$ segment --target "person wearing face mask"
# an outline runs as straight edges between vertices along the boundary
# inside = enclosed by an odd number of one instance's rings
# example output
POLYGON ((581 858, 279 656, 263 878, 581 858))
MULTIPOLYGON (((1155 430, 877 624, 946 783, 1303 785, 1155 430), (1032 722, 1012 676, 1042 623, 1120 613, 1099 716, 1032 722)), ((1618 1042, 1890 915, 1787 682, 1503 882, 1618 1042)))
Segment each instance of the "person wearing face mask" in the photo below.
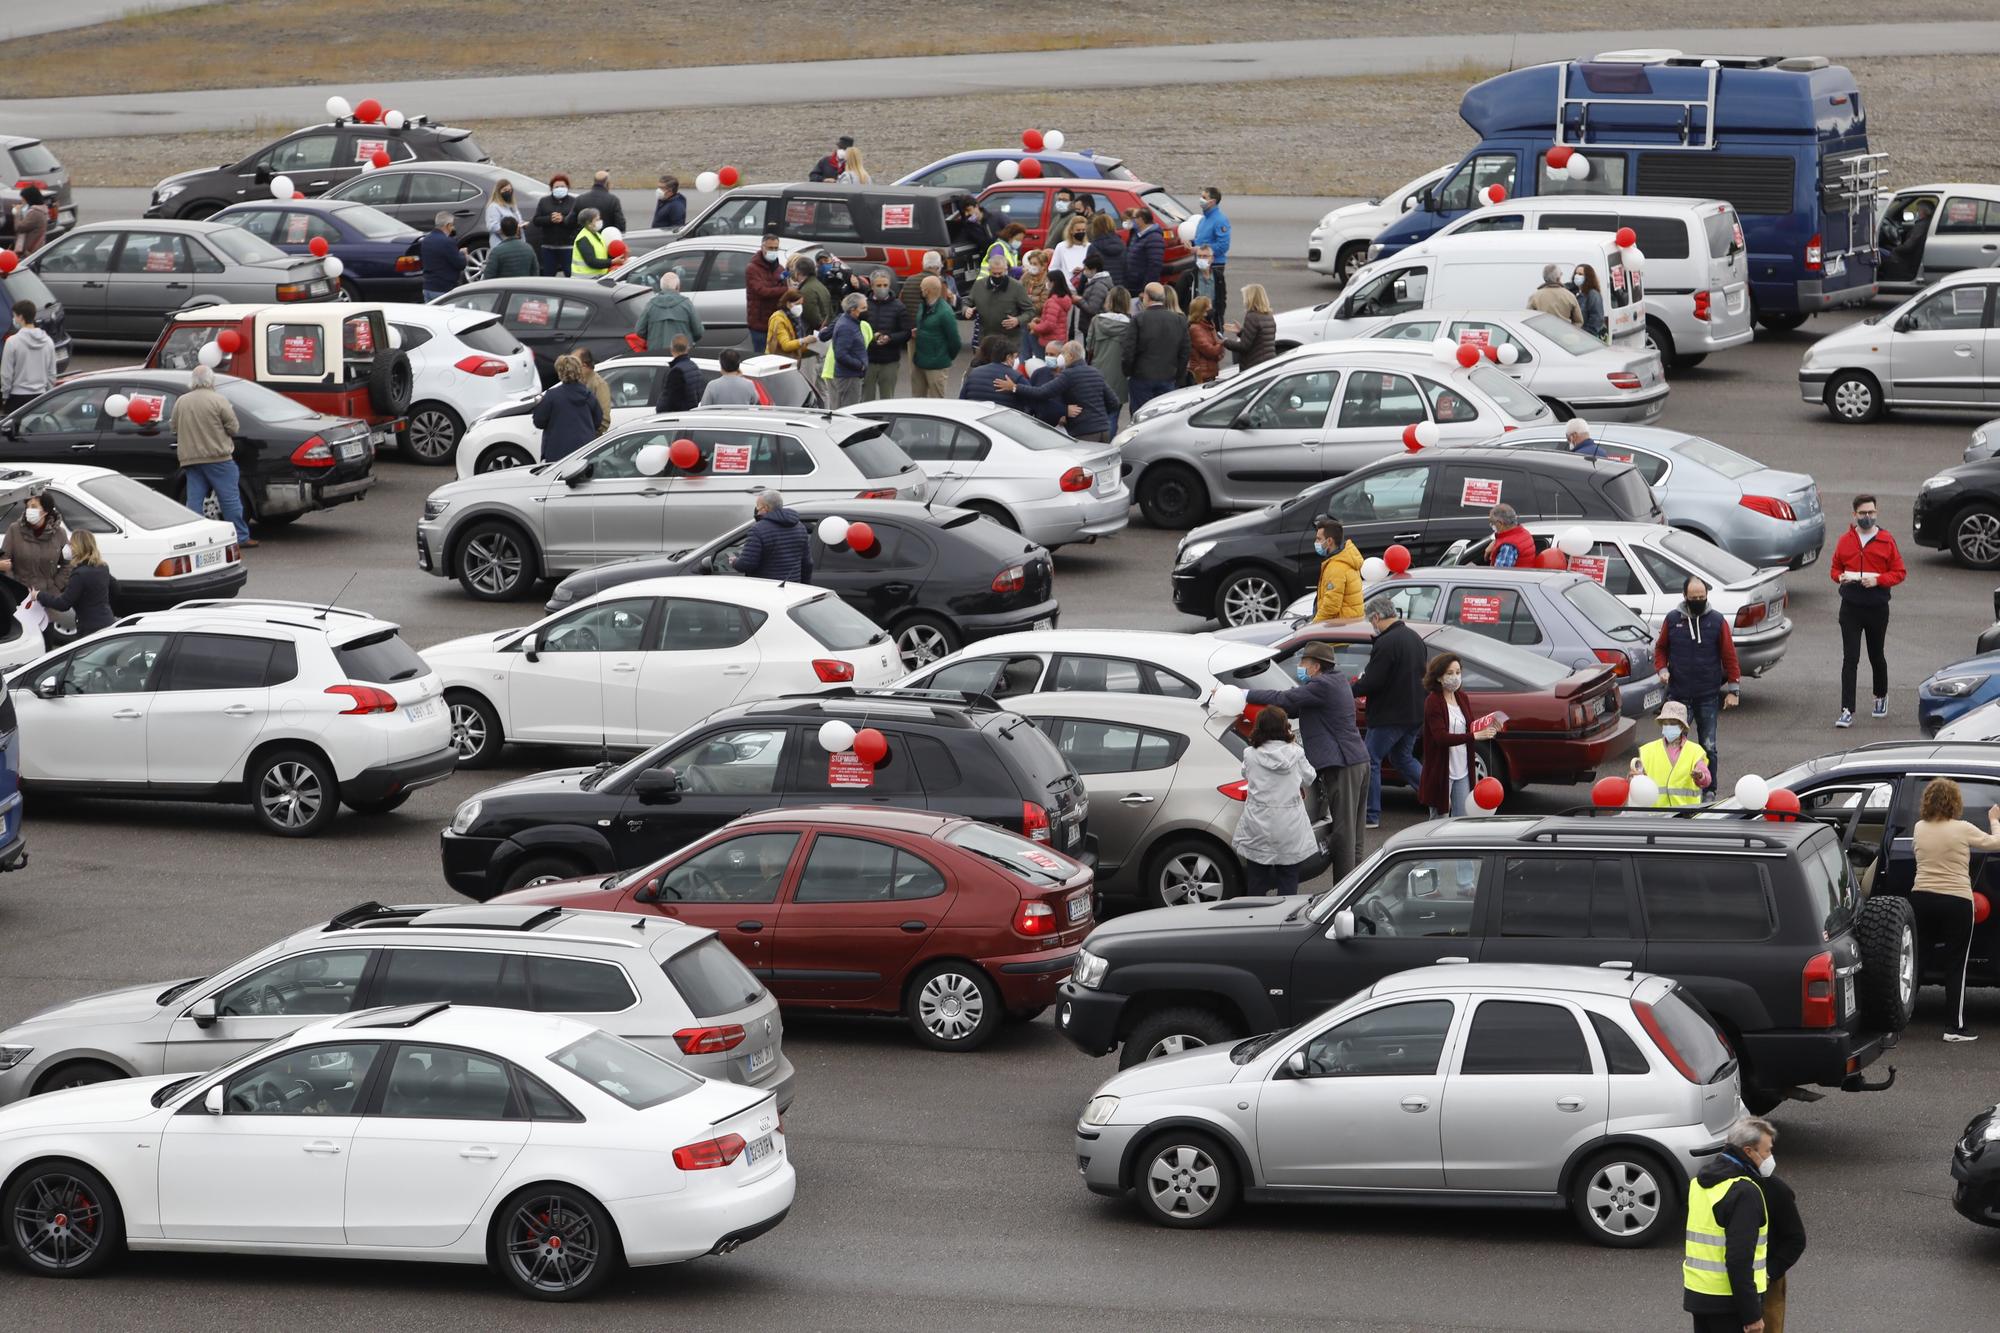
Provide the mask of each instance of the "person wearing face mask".
POLYGON ((43 494, 29 497, 20 517, 13 521, 0 536, 0 570, 35 594, 58 593, 66 586, 70 573, 64 553, 70 542, 70 533, 43 494))
POLYGON ((519 228, 524 221, 516 204, 514 187, 511 181, 503 178, 497 182, 485 206, 483 224, 489 247, 498 244, 502 235, 504 219, 512 217, 519 228))
POLYGON ((455 239, 455 219, 451 211, 440 211, 434 215, 434 228, 421 238, 419 245, 421 259, 423 300, 428 304, 463 283, 468 260, 455 239))
POLYGON ((1393 760, 1396 770, 1413 791, 1421 792, 1425 765, 1417 758, 1414 747, 1422 731, 1425 692, 1423 680, 1428 654, 1424 641, 1403 619, 1394 597, 1379 593, 1368 600, 1363 611, 1375 634, 1367 666, 1352 688, 1355 695, 1369 700, 1369 713, 1365 744, 1371 762, 1365 824, 1369 828, 1379 827, 1381 810, 1382 766, 1385 759, 1393 760))
POLYGON ((1740 670, 1728 620, 1709 606, 1709 586, 1698 576, 1689 576, 1683 584, 1684 602, 1666 615, 1654 646, 1654 664, 1667 685, 1667 697, 1687 706, 1699 741, 1708 759, 1712 781, 1718 780, 1719 760, 1717 729, 1720 710, 1737 705, 1740 699, 1740 670))
POLYGON ((593 209, 597 211, 604 227, 615 228, 621 233, 626 230, 626 220, 621 201, 611 188, 609 173, 600 169, 594 175, 592 186, 581 194, 575 202, 580 214, 584 209, 593 209))
POLYGON ((685 225, 686 219, 687 201, 681 190, 678 178, 671 174, 662 174, 659 179, 650 226, 654 229, 679 229, 685 225))
POLYGON ((578 230, 575 206, 570 194, 570 182, 567 174, 558 172, 549 178, 550 189, 537 204, 533 218, 542 258, 543 276, 569 276, 572 254, 578 230))
MULTIPOLYGON (((1694 1333, 1767 1333, 1767 1294, 1772 1282, 1773 1229, 1778 1217, 1766 1184, 1776 1172, 1775 1129, 1767 1120, 1745 1116, 1724 1130, 1722 1150, 1709 1157, 1688 1185, 1683 1272, 1683 1310, 1693 1316, 1694 1333)), ((1798 1252, 1803 1250, 1803 1227, 1798 1229, 1798 1252)))
POLYGON ((1186 278, 1190 310, 1194 300, 1206 298, 1213 309, 1215 301, 1215 280, 1213 274, 1213 252, 1204 246, 1195 248, 1194 267, 1186 278))
POLYGON ((934 272, 922 277, 920 289, 921 307, 916 321, 912 343, 913 396, 921 398, 945 398, 947 373, 962 350, 957 311, 948 299, 942 279, 934 272))
POLYGON ((1301 743, 1319 781, 1329 820, 1330 873, 1337 880, 1358 864, 1362 854, 1364 815, 1368 788, 1369 754, 1357 724, 1354 694, 1347 678, 1340 672, 1335 648, 1327 642, 1307 643, 1294 670, 1299 685, 1285 689, 1253 689, 1245 692, 1251 706, 1278 707, 1297 718, 1301 743))
POLYGON ((893 285, 893 273, 887 269, 878 269, 871 276, 865 320, 873 335, 867 350, 867 367, 861 390, 863 402, 898 397, 899 376, 904 353, 911 341, 913 329, 907 308, 893 285))
POLYGON ((1303 749, 1295 740, 1287 712, 1280 706, 1266 705, 1255 717, 1241 762, 1246 795, 1232 837, 1232 847, 1244 870, 1246 895, 1253 897, 1293 896, 1298 892, 1300 866, 1318 851, 1305 796, 1317 777, 1303 749))
POLYGON ((1463 666, 1457 654, 1444 653, 1431 660, 1423 678, 1427 693, 1424 701, 1423 748, 1426 759, 1418 797, 1436 818, 1467 815, 1472 779, 1474 745, 1498 735, 1497 726, 1474 731, 1471 724, 1479 715, 1463 690, 1463 666))
POLYGON ((1659 737, 1644 744, 1630 764, 1631 775, 1648 777, 1660 789, 1655 808, 1673 808, 1701 804, 1703 790, 1714 785, 1706 753, 1689 735, 1690 721, 1686 705, 1670 700, 1663 705, 1657 717, 1661 732, 1659 737))
POLYGON ((1357 546, 1344 536, 1344 525, 1331 515, 1322 514, 1315 517, 1315 552, 1322 560, 1317 587, 1313 623, 1358 619, 1363 613, 1363 584, 1360 573, 1364 558, 1357 546))
POLYGON ((74 613, 76 637, 87 636, 109 627, 116 619, 111 604, 112 578, 93 534, 84 529, 71 534, 66 554, 69 558, 69 576, 65 589, 37 595, 39 603, 47 611, 74 613))
POLYGON ((794 287, 786 287, 780 305, 772 314, 766 326, 765 350, 770 354, 790 357, 802 361, 809 351, 814 340, 806 322, 803 295, 794 287))
POLYGON ((1884 645, 1889 618, 1890 589, 1905 580, 1906 571, 1894 538, 1878 526, 1879 510, 1875 495, 1857 495, 1852 502, 1853 525, 1838 539, 1829 571, 1841 598, 1839 621, 1842 636, 1841 707, 1835 727, 1851 727, 1856 700, 1855 687, 1861 645, 1865 637, 1872 673, 1874 719, 1887 718, 1888 673, 1884 645))
POLYGON ((782 248, 777 236, 766 235, 762 243, 762 248, 747 268, 745 287, 746 313, 753 355, 765 354, 769 328, 773 318, 782 308, 790 285, 782 258, 782 248))
POLYGON ((1003 266, 974 280, 963 294, 962 303, 974 317, 974 345, 983 346, 986 337, 1001 336, 1017 347, 1027 325, 1038 312, 1022 281, 1009 275, 1003 266))
POLYGON ((505 217, 501 220, 499 232, 493 237, 481 278, 526 277, 538 276, 540 270, 540 258, 522 237, 520 223, 515 217, 505 217))
POLYGON ((1200 197, 1201 212, 1194 238, 1198 259, 1201 249, 1208 249, 1211 264, 1206 274, 1213 279, 1214 318, 1218 327, 1225 322, 1228 306, 1228 291, 1226 273, 1231 242, 1231 222, 1220 206, 1222 197, 1220 189, 1212 185, 1203 188, 1200 197))
POLYGON ((1608 328, 1603 291, 1593 267, 1587 264, 1580 264, 1573 274, 1570 290, 1577 300, 1582 319, 1581 328, 1594 337, 1607 340, 1608 328))
POLYGON ((1087 222, 1082 217, 1066 217, 1055 220, 1056 232, 1061 238, 1051 251, 1051 267, 1053 272, 1061 274, 1073 291, 1080 291, 1083 260, 1089 251, 1087 222))
POLYGON ((791 265, 792 285, 798 289, 803 299, 805 328, 816 331, 824 329, 836 316, 838 295, 821 279, 822 266, 816 265, 812 258, 802 254, 794 257, 791 265))
POLYGON ((602 235, 606 223, 599 211, 593 208, 581 208, 578 213, 579 227, 573 245, 570 275, 581 278, 599 278, 608 274, 613 262, 609 252, 609 243, 602 235))
POLYGON ((1121 285, 1127 248, 1124 234, 1116 217, 1111 212, 1101 212, 1092 217, 1089 228, 1089 254, 1097 257, 1104 272, 1111 277, 1114 285, 1121 285))
POLYGON ((657 294, 650 299, 640 318, 638 332, 645 342, 647 353, 654 355, 667 354, 676 337, 684 337, 692 345, 699 344, 707 332, 691 299, 681 292, 682 278, 678 271, 670 269, 660 275, 657 294))
POLYGON ((1141 207, 1133 211, 1133 226, 1127 246, 1124 269, 1124 285, 1131 291, 1138 292, 1161 281, 1163 271, 1165 243, 1164 233, 1149 208, 1141 207))

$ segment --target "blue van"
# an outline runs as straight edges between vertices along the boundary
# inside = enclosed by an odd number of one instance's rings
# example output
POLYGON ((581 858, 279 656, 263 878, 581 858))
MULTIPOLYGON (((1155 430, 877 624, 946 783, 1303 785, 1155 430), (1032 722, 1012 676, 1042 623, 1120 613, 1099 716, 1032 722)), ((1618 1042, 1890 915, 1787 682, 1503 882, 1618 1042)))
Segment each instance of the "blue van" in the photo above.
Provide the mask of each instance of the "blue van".
POLYGON ((1471 87, 1461 102, 1461 116, 1482 140, 1446 178, 1417 196, 1408 212, 1382 232, 1369 253, 1372 261, 1423 239, 1473 207, 1480 191, 1497 182, 1512 197, 1531 194, 1690 196, 1728 201, 1741 220, 1749 261, 1751 295, 1759 322, 1772 329, 1796 329, 1811 313, 1868 302, 1876 294, 1876 199, 1883 155, 1870 152, 1859 89, 1850 71, 1818 57, 1704 57, 1672 51, 1630 51, 1509 71, 1471 87), (1546 154, 1564 145, 1588 161, 1583 179, 1546 167, 1546 154))
POLYGON ((20 741, 16 711, 10 692, 0 690, 0 873, 25 867, 28 857, 23 825, 23 798, 19 789, 20 741))

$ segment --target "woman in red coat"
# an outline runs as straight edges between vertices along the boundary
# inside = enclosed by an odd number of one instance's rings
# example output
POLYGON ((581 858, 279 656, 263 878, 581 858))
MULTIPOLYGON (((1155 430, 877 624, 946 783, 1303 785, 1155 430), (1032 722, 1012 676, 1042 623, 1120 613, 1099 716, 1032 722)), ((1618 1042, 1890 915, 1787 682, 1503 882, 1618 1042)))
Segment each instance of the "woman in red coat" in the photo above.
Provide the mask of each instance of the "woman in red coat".
POLYGON ((1430 661, 1423 677, 1427 692, 1424 707, 1422 739, 1423 761, 1418 798, 1439 818, 1467 814, 1472 779, 1474 742, 1492 738, 1499 729, 1491 727, 1474 734, 1470 726, 1479 715, 1462 688, 1463 666, 1456 654, 1442 653, 1430 661))

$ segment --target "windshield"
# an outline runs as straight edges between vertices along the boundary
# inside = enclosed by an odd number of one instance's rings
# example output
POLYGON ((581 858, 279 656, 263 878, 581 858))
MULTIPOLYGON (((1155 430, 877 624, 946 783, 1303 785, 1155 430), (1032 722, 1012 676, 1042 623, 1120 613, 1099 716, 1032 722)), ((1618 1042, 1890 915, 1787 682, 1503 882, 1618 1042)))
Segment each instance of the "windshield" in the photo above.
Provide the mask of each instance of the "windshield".
POLYGON ((1506 373, 1488 365, 1479 365, 1468 372, 1469 382, 1497 403, 1509 417, 1518 422, 1533 422, 1552 419, 1552 415, 1544 403, 1506 373))
POLYGON ((60 162, 40 140, 14 146, 10 151, 16 171, 25 176, 33 177, 57 173, 62 170, 60 162))
POLYGON ((790 617, 824 647, 834 651, 853 651, 884 640, 887 634, 865 616, 831 594, 825 594, 789 610, 790 617))
POLYGON ((205 238, 207 242, 236 262, 246 264, 289 260, 289 256, 275 246, 238 227, 230 226, 208 234, 205 238))
POLYGON ((486 154, 469 133, 455 136, 442 134, 436 143, 444 156, 452 160, 477 163, 489 160, 486 154))
POLYGON ((86 495, 99 501, 144 530, 155 531, 182 526, 196 517, 188 509, 156 491, 124 475, 114 474, 84 480, 80 486, 86 495))
POLYGON ((33 302, 40 311, 55 303, 56 299, 53 293, 38 275, 25 267, 17 267, 14 271, 5 275, 0 281, 0 289, 4 289, 8 303, 24 299, 33 302))
POLYGON ((335 214, 343 224, 370 240, 384 240, 415 234, 415 229, 395 218, 366 205, 355 205, 335 210, 335 214))
POLYGON ((1010 407, 1002 407, 980 419, 980 424, 1030 449, 1037 450, 1078 447, 1078 440, 1023 412, 1010 407))
POLYGON ((1756 567, 1710 542, 1680 530, 1669 530, 1662 539, 1662 544, 1668 551, 1690 564, 1705 575, 1713 575, 1712 582, 1731 585, 1746 581, 1757 575, 1756 567))
POLYGON ((1229 1054, 1232 1063, 1241 1066, 1255 1059, 1275 1044, 1296 1030, 1298 1025, 1244 1039, 1231 1049, 1229 1054))
POLYGON ((1712 469, 1727 478, 1737 479, 1754 472, 1765 470, 1765 464, 1701 437, 1690 436, 1683 440, 1676 453, 1712 469))
POLYGON ((916 468, 916 463, 888 436, 886 423, 875 423, 873 432, 851 436, 840 442, 839 446, 848 461, 864 479, 872 480, 895 478, 916 468))
POLYGON ((311 418, 318 414, 295 401, 259 384, 231 377, 217 376, 216 387, 235 408, 263 423, 272 423, 311 418))
POLYGON ((1534 313, 1525 319, 1524 324, 1572 355, 1581 356, 1606 350, 1606 343, 1565 320, 1545 313, 1534 313))
POLYGON ((1154 212, 1163 226, 1169 223, 1177 223, 1193 216, 1194 210, 1164 190, 1152 189, 1141 194, 1141 201, 1154 212))

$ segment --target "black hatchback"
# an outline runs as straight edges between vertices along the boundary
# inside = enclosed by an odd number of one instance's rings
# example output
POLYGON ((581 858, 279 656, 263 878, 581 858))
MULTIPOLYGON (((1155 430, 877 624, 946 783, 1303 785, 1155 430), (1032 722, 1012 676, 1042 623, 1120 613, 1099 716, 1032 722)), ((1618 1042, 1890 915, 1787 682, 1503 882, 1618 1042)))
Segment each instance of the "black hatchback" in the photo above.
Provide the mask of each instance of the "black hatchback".
POLYGON ((1085 831, 1089 803, 1081 780, 1053 742, 1028 719, 1001 710, 993 701, 944 692, 835 689, 816 694, 785 696, 722 709, 674 738, 622 764, 546 772, 487 789, 461 804, 442 836, 441 860, 448 885, 480 901, 542 881, 608 873, 659 859, 751 811, 832 804, 925 809, 973 818, 1026 836, 1087 864, 1096 860, 1085 831), (887 757, 872 765, 855 764, 852 753, 830 754, 818 740, 821 725, 836 720, 881 731, 887 743, 887 757))
POLYGON ((1408 547, 1415 566, 1435 565, 1456 542, 1491 537, 1487 514, 1495 503, 1512 504, 1523 521, 1567 519, 1666 523, 1665 516, 1642 474, 1629 463, 1514 448, 1469 446, 1435 449, 1379 460, 1263 509, 1214 521, 1190 531, 1179 543, 1170 579, 1174 604, 1182 612, 1233 625, 1271 617, 1245 614, 1236 607, 1276 610, 1315 587, 1321 562, 1314 549, 1316 519, 1323 514, 1336 518, 1363 554, 1378 555, 1393 543, 1408 547))
POLYGON ((312 199, 363 173, 379 152, 388 154, 391 164, 421 161, 484 162, 490 160, 468 130, 435 124, 425 117, 413 117, 398 129, 346 119, 305 127, 255 151, 236 163, 170 175, 153 187, 145 218, 204 219, 229 204, 272 197, 272 182, 281 175, 291 181, 293 190, 312 199))
MULTIPOLYGON (((987 516, 974 511, 899 501, 821 501, 792 505, 809 529, 814 585, 826 589, 894 635, 904 666, 913 671, 972 642, 1011 632, 1055 627, 1059 612, 1049 551, 987 516), (864 554, 845 544, 829 549, 817 535, 818 522, 831 515, 869 523, 876 540, 864 554)), ((731 573, 730 563, 746 541, 751 525, 747 522, 700 547, 578 571, 558 583, 546 607, 552 612, 621 583, 672 575, 731 573)))
POLYGON ((531 351, 544 388, 555 383, 554 361, 559 357, 588 347, 598 365, 635 350, 627 339, 636 334, 641 314, 657 290, 635 284, 562 277, 528 277, 483 280, 455 288, 432 304, 499 314, 507 331, 531 351))

